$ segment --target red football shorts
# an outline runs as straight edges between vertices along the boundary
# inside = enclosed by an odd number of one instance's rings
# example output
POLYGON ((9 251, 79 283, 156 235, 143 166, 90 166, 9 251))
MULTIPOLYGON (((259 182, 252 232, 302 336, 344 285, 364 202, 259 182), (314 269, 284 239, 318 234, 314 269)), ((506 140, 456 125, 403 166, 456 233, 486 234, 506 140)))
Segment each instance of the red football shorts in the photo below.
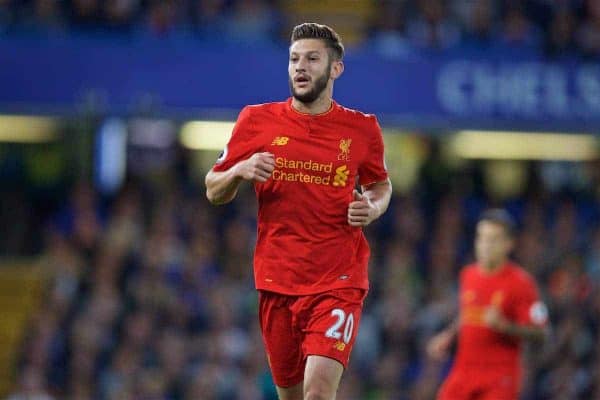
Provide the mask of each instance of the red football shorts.
POLYGON ((358 330, 363 304, 367 291, 362 289, 343 288, 312 295, 292 296, 265 291, 259 291, 259 316, 264 344, 275 384, 280 387, 291 387, 303 381, 306 360, 309 355, 317 355, 332 358, 346 367, 358 330))
POLYGON ((520 386, 520 381, 519 374, 509 369, 496 370, 492 373, 485 373, 479 368, 468 369, 454 368, 450 373, 440 389, 438 393, 437 400, 515 400, 519 398, 520 386))

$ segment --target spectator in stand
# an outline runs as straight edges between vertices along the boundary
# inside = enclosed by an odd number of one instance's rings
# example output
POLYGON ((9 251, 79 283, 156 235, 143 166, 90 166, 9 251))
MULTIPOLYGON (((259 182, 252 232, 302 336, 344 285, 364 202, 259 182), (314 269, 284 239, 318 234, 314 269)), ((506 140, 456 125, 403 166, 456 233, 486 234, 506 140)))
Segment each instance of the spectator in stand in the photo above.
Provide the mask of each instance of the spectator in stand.
POLYGON ((233 4, 226 26, 226 32, 230 40, 239 42, 256 43, 266 43, 271 42, 278 34, 277 28, 279 28, 276 23, 278 21, 276 9, 270 6, 266 0, 237 0, 233 4))
POLYGON ((70 0, 69 4, 67 8, 68 12, 67 16, 70 24, 70 27, 75 30, 96 30, 100 28, 104 22, 102 16, 102 12, 99 0, 70 0))
POLYGON ((502 21, 502 28, 500 33, 499 42, 500 45, 515 49, 518 48, 527 48, 532 49, 539 48, 541 43, 542 33, 541 29, 532 22, 526 13, 525 7, 520 0, 510 0, 505 5, 502 21))
POLYGON ((180 17, 180 2, 176 0, 151 0, 146 15, 145 29, 153 36, 162 37, 172 34, 178 30, 179 24, 181 24, 180 17))
POLYGON ((377 53, 386 58, 399 59, 410 57, 413 53, 412 47, 406 35, 406 4, 402 2, 387 1, 382 3, 378 9, 378 13, 373 26, 370 30, 371 32, 370 43, 377 53))
POLYGON ((4 33, 10 29, 16 21, 15 21, 18 14, 18 8, 19 6, 17 0, 0 0, 0 33, 4 33))
POLYGON ((104 3, 104 13, 106 20, 107 27, 111 33, 117 32, 124 33, 130 33, 134 25, 138 12, 139 12, 140 0, 109 0, 104 3))
POLYGON ((464 34, 462 40, 464 45, 471 46, 482 47, 489 46, 492 42, 493 37, 495 33, 495 28, 494 23, 496 15, 492 0, 481 0, 474 2, 470 1, 464 6, 465 10, 464 34))
POLYGON ((575 37, 576 18, 571 9, 565 6, 558 8, 554 11, 546 40, 547 46, 547 51, 549 55, 554 57, 573 56, 576 49, 574 37, 575 37))
POLYGON ((54 400, 54 398, 47 392, 45 380, 43 371, 32 367, 29 367, 24 369, 19 381, 19 386, 16 392, 10 394, 7 398, 7 400, 54 400))
POLYGON ((59 0, 33 0, 21 10, 21 17, 18 29, 19 31, 43 33, 47 32, 52 33, 65 33, 66 27, 62 8, 59 0))
POLYGON ((207 41, 221 39, 225 37, 227 20, 227 11, 228 9, 226 0, 196 0, 191 2, 191 11, 192 25, 201 38, 207 41))
POLYGON ((410 20, 407 29, 408 36, 415 45, 420 48, 443 49, 457 45, 460 39, 460 32, 458 27, 453 20, 449 17, 446 2, 439 0, 419 0, 418 5, 418 10, 416 18, 410 20))
POLYGON ((586 0, 585 17, 577 33, 577 41, 580 48, 584 55, 588 57, 594 58, 600 55, 600 1, 596 0, 586 0))

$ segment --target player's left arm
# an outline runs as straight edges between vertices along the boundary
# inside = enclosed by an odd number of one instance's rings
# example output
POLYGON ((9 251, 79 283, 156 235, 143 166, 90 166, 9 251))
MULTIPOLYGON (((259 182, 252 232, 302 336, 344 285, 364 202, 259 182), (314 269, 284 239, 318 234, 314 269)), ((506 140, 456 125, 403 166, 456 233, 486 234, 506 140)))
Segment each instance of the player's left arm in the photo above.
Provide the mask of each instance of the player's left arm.
POLYGON ((511 321, 507 317, 502 316, 501 311, 496 308, 492 308, 487 311, 486 320, 488 326, 497 331, 504 334, 521 338, 527 340, 538 342, 544 341, 549 334, 547 326, 541 326, 533 324, 522 324, 511 321))
POLYGON ((353 201, 349 204, 347 217, 349 225, 356 227, 362 227, 368 225, 379 217, 387 210, 390 200, 392 192, 392 185, 388 175, 384 160, 384 145, 381 129, 375 117, 372 116, 367 119, 369 125, 365 128, 368 133, 369 141, 367 147, 368 151, 367 155, 359 167, 358 171, 362 194, 355 190, 353 193, 353 201))
POLYGON ((543 342, 549 335, 549 330, 546 326, 542 327, 533 325, 522 325, 511 323, 509 323, 505 331, 507 335, 515 336, 534 342, 543 342))
POLYGON ((354 200, 349 204, 348 213, 348 221, 349 225, 359 227, 368 225, 382 215, 387 209, 391 198, 392 190, 391 181, 388 179, 384 181, 362 186, 362 194, 355 190, 353 194, 354 200))
POLYGON ((527 279, 519 284, 520 290, 513 294, 514 298, 515 316, 514 320, 508 318, 502 314, 501 310, 496 307, 492 307, 487 310, 485 317, 487 325, 491 328, 502 333, 513 336, 532 341, 540 342, 546 339, 549 334, 548 313, 545 304, 540 300, 536 286, 532 279, 527 279))

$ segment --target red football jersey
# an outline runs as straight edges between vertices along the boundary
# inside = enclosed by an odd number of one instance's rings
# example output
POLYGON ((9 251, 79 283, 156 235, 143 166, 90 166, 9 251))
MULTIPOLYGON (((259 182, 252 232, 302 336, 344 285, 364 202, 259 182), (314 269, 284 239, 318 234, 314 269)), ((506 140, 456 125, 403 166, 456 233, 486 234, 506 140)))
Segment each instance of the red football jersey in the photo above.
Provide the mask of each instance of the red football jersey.
POLYGON ((259 204, 257 241, 254 262, 256 288, 291 295, 312 294, 343 287, 368 288, 367 266, 369 254, 369 247, 361 229, 348 225, 347 211, 356 182, 366 185, 387 180, 387 172, 385 168, 381 130, 375 117, 343 107, 334 102, 328 112, 317 115, 302 114, 291 107, 291 98, 286 102, 270 103, 245 107, 240 114, 227 147, 213 168, 214 171, 224 171, 257 152, 272 152, 275 156, 275 168, 270 179, 264 183, 253 183, 259 204))
POLYGON ((522 325, 545 325, 547 318, 546 307, 540 302, 538 292, 534 280, 524 269, 513 263, 509 262, 493 273, 487 274, 476 265, 469 265, 462 270, 460 277, 460 324, 457 353, 455 363, 455 367, 480 368, 487 371, 491 365, 496 370, 519 371, 521 340, 492 330, 484 325, 484 315, 486 308, 492 305, 498 306, 503 315, 514 323, 522 325))

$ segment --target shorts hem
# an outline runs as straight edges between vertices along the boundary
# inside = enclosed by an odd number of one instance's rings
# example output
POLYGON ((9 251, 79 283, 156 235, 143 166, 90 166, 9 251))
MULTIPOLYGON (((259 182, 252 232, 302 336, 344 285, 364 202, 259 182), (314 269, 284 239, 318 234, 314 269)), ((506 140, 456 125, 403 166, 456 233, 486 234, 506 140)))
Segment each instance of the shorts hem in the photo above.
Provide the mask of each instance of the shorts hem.
POLYGON ((274 384, 278 387, 283 389, 287 389, 295 386, 303 382, 304 378, 302 377, 298 380, 299 379, 294 380, 290 379, 291 380, 285 380, 281 382, 277 382, 273 376, 274 384))
POLYGON ((305 360, 306 359, 310 356, 318 356, 328 358, 333 360, 336 361, 341 364, 345 371, 346 368, 347 369, 348 362, 345 362, 339 358, 334 356, 335 355, 328 354, 308 353, 307 352, 305 360))
POLYGON ((344 289, 354 289, 363 291, 365 295, 369 292, 369 286, 353 285, 347 285, 333 286, 325 288, 321 288, 312 290, 300 291, 295 291, 274 287, 267 287, 262 285, 260 286, 256 286, 256 290, 260 292, 268 292, 280 295, 288 296, 292 297, 309 296, 322 294, 337 290, 344 289))

